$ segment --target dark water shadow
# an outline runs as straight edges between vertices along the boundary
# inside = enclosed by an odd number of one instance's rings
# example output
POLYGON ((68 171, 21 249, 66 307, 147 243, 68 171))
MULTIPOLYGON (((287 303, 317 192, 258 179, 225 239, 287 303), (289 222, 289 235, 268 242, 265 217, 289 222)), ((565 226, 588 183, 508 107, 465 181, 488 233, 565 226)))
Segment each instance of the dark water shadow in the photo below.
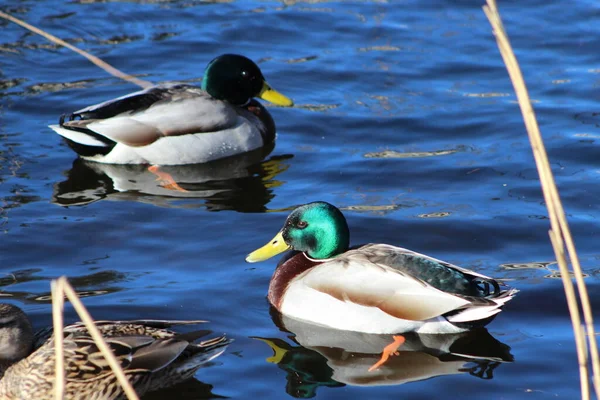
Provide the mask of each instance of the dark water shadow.
POLYGON ((213 385, 208 384, 195 379, 191 379, 171 387, 146 394, 140 399, 145 400, 153 400, 176 399, 184 400, 201 399, 222 399, 228 397, 213 393, 213 385))
POLYGON ((437 335, 409 333, 401 335, 407 340, 399 349, 399 354, 388 359, 384 364, 374 371, 368 371, 380 358, 383 348, 392 342, 392 335, 378 335, 336 330, 306 323, 283 316, 271 308, 272 318, 280 330, 291 333, 289 342, 278 338, 254 338, 268 343, 274 354, 266 360, 273 363, 286 372, 286 393, 297 398, 311 398, 315 396, 318 388, 324 387, 399 385, 447 375, 460 374, 467 374, 480 379, 493 379, 494 370, 502 364, 514 361, 509 346, 497 340, 484 328, 458 334, 437 335))
POLYGON ((274 156, 264 160, 272 148, 258 150, 204 164, 159 167, 161 172, 170 174, 173 179, 184 191, 174 190, 157 179, 157 175, 151 173, 145 165, 117 165, 89 162, 79 159, 75 160, 71 169, 66 173, 67 179, 54 185, 52 202, 62 206, 86 205, 101 200, 144 202, 163 207, 180 208, 206 207, 208 211, 233 210, 244 212, 261 212, 267 209, 267 205, 274 197, 273 189, 286 183, 276 179, 277 175, 287 170, 290 166, 285 162, 294 156, 290 155, 274 156), (184 199, 203 199, 203 202, 189 202, 184 199))
MULTIPOLYGON (((72 277, 68 280, 80 298, 103 295, 122 291, 124 289, 123 284, 130 279, 129 274, 127 274, 113 270, 107 270, 80 276, 72 277)), ((32 293, 24 291, 12 290, 11 286, 24 283, 38 281, 48 282, 55 277, 38 274, 43 270, 35 268, 30 269, 19 270, 6 274, 0 278, 0 298, 20 300, 24 303, 51 303, 51 294, 49 289, 46 293, 32 293)))

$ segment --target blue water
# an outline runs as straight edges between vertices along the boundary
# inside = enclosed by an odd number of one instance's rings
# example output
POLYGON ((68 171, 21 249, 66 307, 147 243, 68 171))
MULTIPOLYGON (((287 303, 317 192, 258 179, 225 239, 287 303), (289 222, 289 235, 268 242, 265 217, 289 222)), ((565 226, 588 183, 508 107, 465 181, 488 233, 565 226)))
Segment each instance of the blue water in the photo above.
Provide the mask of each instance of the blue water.
MULTIPOLYGON (((573 399, 579 392, 577 364, 570 322, 547 233, 549 225, 529 144, 513 90, 479 1, 458 2, 378 1, 335 2, 295 1, 60 1, 2 1, 1 8, 86 50, 126 72, 154 82, 175 80, 198 81, 207 62, 222 52, 241 53, 257 61, 270 84, 296 101, 294 109, 270 107, 278 128, 278 141, 270 155, 254 154, 213 165, 171 169, 172 174, 188 191, 185 196, 163 189, 142 169, 85 165, 47 126, 64 113, 134 91, 137 87, 107 75, 85 59, 5 21, 0 21, 0 296, 23 307, 38 328, 50 323, 49 281, 67 274, 96 319, 151 318, 207 319, 215 333, 225 332, 236 341, 209 367, 199 370, 195 381, 169 392, 173 399, 217 397, 283 399, 291 396, 336 399, 457 399, 573 399), (312 343, 310 338, 326 338, 305 327, 285 327, 296 335, 281 331, 265 297, 275 260, 250 266, 243 261, 246 254, 272 238, 293 206, 314 200, 326 200, 344 209, 352 231, 351 243, 382 242, 405 247, 510 281, 521 292, 488 328, 492 344, 466 346, 480 357, 490 348, 503 354, 500 361, 472 362, 464 358, 451 362, 434 343, 425 350, 418 338, 377 375, 364 372, 375 355, 352 346, 369 342, 364 338, 333 336, 332 343, 312 343), (270 346, 256 338, 277 339, 286 356, 274 361, 270 346)), ((500 10, 526 79, 587 278, 595 309, 600 309, 598 291, 598 234, 600 108, 598 104, 600 7, 593 1, 570 3, 500 1, 500 10)), ((76 320, 74 312, 67 307, 66 320, 76 320)))

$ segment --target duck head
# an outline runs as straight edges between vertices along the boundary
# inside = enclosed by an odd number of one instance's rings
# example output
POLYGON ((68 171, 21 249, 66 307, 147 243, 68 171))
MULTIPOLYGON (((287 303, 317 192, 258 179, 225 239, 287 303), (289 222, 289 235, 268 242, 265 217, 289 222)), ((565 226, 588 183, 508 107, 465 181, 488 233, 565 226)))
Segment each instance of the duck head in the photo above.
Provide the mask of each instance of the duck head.
POLYGON ((202 82, 202 89, 216 99, 226 101, 234 105, 241 106, 248 104, 255 96, 277 105, 286 106, 293 106, 293 101, 275 90, 267 83, 259 67, 251 60, 244 56, 232 54, 225 54, 214 59, 207 65, 202 82))
POLYGON ((318 260, 331 258, 343 253, 348 250, 349 240, 349 229, 345 218, 339 209, 327 202, 314 202, 296 208, 287 218, 283 228, 269 243, 248 255, 245 260, 252 263, 265 260, 287 250, 293 250, 304 252, 308 257, 318 260))
POLYGON ((32 325, 24 312, 18 307, 11 304, 4 303, 0 303, 0 365, 13 363, 29 355, 33 348, 33 342, 34 338, 32 325))

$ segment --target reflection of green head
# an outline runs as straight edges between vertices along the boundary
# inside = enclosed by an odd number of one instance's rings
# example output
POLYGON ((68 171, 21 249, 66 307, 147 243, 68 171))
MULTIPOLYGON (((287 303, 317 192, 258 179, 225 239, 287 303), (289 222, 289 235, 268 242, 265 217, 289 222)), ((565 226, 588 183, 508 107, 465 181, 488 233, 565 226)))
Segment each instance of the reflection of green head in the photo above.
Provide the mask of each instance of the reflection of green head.
POLYGON ((315 397, 317 388, 322 386, 331 387, 343 387, 345 385, 332 379, 333 371, 328 365, 325 357, 316 351, 300 346, 292 346, 283 340, 276 338, 266 338, 254 337, 264 342, 270 346, 274 353, 272 357, 267 358, 267 361, 276 364, 287 373, 287 378, 286 392, 294 398, 311 398, 315 397))
POLYGON ((237 105, 243 105, 249 102, 253 97, 258 97, 263 87, 265 80, 258 66, 252 61, 244 56, 231 54, 226 54, 213 59, 206 68, 202 83, 202 89, 210 94, 214 98, 227 101, 232 104, 237 105))
POLYGON ((346 220, 341 211, 331 204, 324 202, 314 202, 296 208, 288 217, 282 231, 282 235, 284 240, 292 249, 304 252, 310 257, 314 259, 325 259, 333 257, 347 251, 349 243, 349 231, 346 220))

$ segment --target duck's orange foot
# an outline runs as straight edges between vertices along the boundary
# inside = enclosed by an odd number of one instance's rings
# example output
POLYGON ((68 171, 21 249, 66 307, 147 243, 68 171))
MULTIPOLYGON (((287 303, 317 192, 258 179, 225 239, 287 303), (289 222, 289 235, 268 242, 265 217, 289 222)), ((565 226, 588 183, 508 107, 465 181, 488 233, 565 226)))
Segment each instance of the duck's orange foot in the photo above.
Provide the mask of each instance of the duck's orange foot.
POLYGON ((393 335, 393 342, 385 347, 383 350, 382 355, 379 361, 370 367, 368 370, 370 372, 374 371, 386 362, 390 356, 395 356, 399 354, 397 350, 405 341, 405 337, 398 335, 393 335))
POLYGON ((160 182, 160 186, 168 190, 173 190, 181 192, 188 192, 188 191, 180 187, 175 181, 170 174, 160 171, 158 165, 153 165, 148 167, 148 171, 152 173, 157 176, 156 180, 160 182))

